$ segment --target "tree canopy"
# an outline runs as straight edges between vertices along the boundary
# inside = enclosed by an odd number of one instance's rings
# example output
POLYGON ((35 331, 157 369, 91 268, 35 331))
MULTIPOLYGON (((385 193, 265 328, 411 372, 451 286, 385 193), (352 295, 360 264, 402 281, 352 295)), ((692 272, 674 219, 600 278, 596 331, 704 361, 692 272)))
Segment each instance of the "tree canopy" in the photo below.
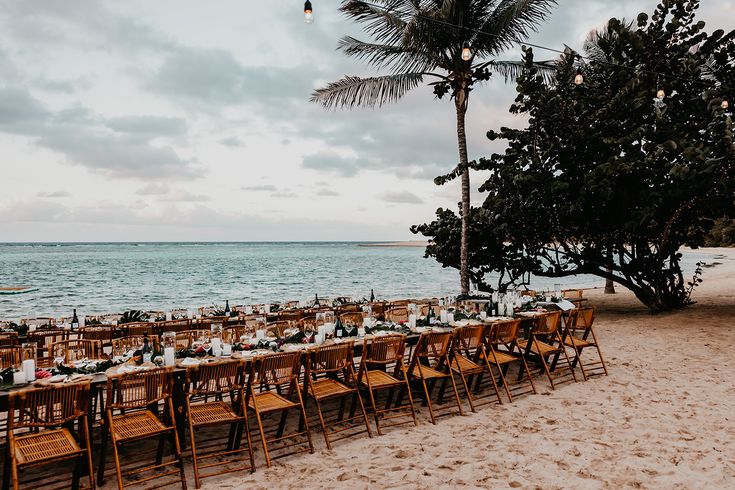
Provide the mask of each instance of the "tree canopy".
MULTIPOLYGON (((509 112, 527 116, 529 124, 523 129, 502 128, 488 132, 488 138, 507 142, 506 150, 472 163, 472 167, 491 171, 489 179, 479 188, 486 196, 482 206, 471 209, 469 260, 472 278, 487 289, 490 272, 500 274, 499 289, 523 281, 528 274, 555 277, 587 273, 610 279, 626 287, 654 312, 685 306, 693 283, 684 277, 681 267, 681 246, 701 247, 716 218, 735 218, 735 148, 731 116, 735 100, 735 31, 706 33, 704 23, 695 19, 698 0, 663 0, 650 17, 642 12, 633 23, 612 18, 602 30, 591 33, 584 47, 584 57, 570 50, 558 60, 553 84, 545 84, 533 66, 533 51, 524 49, 525 70, 517 79, 517 96, 509 112), (574 83, 576 74, 582 75, 582 84, 574 83)), ((425 253, 446 266, 457 267, 459 218, 451 210, 439 209, 435 221, 411 228, 432 240, 425 253)))

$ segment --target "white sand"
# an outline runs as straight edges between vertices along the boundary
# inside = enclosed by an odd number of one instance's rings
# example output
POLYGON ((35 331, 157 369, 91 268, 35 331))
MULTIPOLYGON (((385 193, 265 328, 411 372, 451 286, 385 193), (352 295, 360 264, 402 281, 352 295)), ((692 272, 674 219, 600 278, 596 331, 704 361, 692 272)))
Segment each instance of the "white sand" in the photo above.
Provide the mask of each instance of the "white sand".
POLYGON ((271 469, 266 468, 259 453, 257 473, 204 480, 204 488, 416 488, 461 486, 467 488, 735 488, 735 376, 732 349, 735 344, 735 249, 716 249, 724 255, 717 267, 705 269, 703 285, 694 293, 697 304, 681 312, 651 316, 627 291, 610 297, 593 290, 589 295, 599 310, 596 327, 611 375, 561 387, 554 392, 541 383, 540 394, 522 397, 511 404, 485 407, 474 414, 441 418, 436 426, 430 424, 423 408, 419 427, 392 428, 384 436, 360 437, 337 443, 332 451, 326 451, 320 432, 313 433, 317 452, 278 460, 271 469))

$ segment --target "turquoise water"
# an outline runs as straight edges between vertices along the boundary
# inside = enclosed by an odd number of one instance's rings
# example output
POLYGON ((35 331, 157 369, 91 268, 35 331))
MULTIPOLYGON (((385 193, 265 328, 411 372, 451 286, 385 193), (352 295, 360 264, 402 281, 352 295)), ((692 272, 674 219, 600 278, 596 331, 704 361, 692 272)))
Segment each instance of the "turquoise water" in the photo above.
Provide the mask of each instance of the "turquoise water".
MULTIPOLYGON (((162 310, 223 304, 226 298, 231 304, 260 303, 312 298, 316 292, 321 296, 351 295, 358 297, 368 296, 372 287, 378 296, 386 298, 455 295, 458 290, 458 271, 443 268, 432 259, 423 259, 423 247, 364 247, 352 242, 273 243, 107 243, 47 244, 0 244, 0 286, 27 285, 38 287, 37 291, 16 295, 0 295, 0 319, 16 319, 22 316, 56 316, 69 315, 73 307, 86 314, 124 311, 129 309, 162 310)), ((599 286, 603 281, 590 275, 557 279, 533 278, 533 288, 552 289, 554 283, 570 286, 599 286)))

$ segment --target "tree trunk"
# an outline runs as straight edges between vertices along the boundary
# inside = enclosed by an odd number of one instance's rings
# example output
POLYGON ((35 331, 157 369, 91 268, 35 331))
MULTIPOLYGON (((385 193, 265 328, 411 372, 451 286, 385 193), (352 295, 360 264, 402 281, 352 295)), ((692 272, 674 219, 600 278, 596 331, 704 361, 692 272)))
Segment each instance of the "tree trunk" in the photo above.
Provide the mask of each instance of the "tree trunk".
MULTIPOLYGON (((613 280, 609 278, 606 279, 606 280, 604 292, 606 294, 614 294, 616 293, 613 280)), ((607 271, 611 273, 612 272, 610 268, 607 268, 607 271)))
POLYGON ((461 294, 468 294, 469 290, 468 244, 469 232, 470 208, 470 183, 469 170, 467 166, 468 160, 465 127, 465 118, 467 106, 467 92, 463 86, 456 93, 455 99, 457 122, 457 132, 459 156, 459 162, 463 169, 461 176, 461 234, 460 257, 460 284, 461 294))

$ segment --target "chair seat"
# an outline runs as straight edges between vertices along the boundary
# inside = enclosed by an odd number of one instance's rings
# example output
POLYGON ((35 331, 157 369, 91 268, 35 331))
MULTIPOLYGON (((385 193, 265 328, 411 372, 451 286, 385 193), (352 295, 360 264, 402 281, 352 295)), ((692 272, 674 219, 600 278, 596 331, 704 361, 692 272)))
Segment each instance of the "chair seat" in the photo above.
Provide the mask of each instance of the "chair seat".
MULTIPOLYGON (((398 385, 404 382, 381 370, 369 370, 365 372, 365 376, 369 378, 370 386, 373 388, 379 388, 398 385)), ((362 378, 360 382, 365 386, 368 386, 367 379, 362 378)))
POLYGON ((582 348, 596 345, 592 342, 575 337, 568 336, 564 341, 564 344, 568 346, 574 346, 578 348, 582 348))
POLYGON ((228 404, 222 401, 201 403, 190 405, 189 416, 194 426, 198 426, 237 421, 239 418, 228 404))
POLYGON ((280 395, 274 392, 267 391, 255 394, 253 398, 250 399, 248 406, 255 411, 256 408, 253 402, 257 401, 257 411, 261 413, 288 409, 298 407, 299 404, 291 401, 280 395))
POLYGON ((500 365, 508 364, 516 361, 520 358, 506 352, 494 350, 494 355, 491 353, 487 355, 488 361, 493 364, 500 365))
POLYGON ((412 376, 418 378, 430 379, 437 378, 444 378, 449 376, 447 373, 439 371, 431 367, 425 365, 421 365, 420 370, 418 366, 413 369, 412 376))
POLYGON ((319 400, 331 397, 344 395, 353 392, 354 390, 337 380, 329 378, 323 378, 325 379, 320 379, 309 384, 309 395, 319 400))
MULTIPOLYGON (((536 340, 538 341, 531 343, 531 352, 545 356, 549 354, 558 352, 560 349, 544 342, 536 340)), ((521 350, 525 352, 528 341, 523 340, 519 340, 518 344, 521 350)))
POLYGON ((171 429, 162 423, 158 417, 148 410, 144 410, 114 417, 111 429, 114 433, 117 440, 121 441, 139 438, 149 437, 171 429))
POLYGON ((41 462, 45 460, 69 457, 80 453, 83 451, 71 434, 67 429, 57 429, 44 431, 39 433, 15 438, 15 453, 16 459, 19 465, 23 465, 41 462))
POLYGON ((484 367, 472 361, 461 355, 456 355, 452 360, 452 370, 456 372, 462 371, 463 374, 471 374, 478 373, 484 371, 484 367))

